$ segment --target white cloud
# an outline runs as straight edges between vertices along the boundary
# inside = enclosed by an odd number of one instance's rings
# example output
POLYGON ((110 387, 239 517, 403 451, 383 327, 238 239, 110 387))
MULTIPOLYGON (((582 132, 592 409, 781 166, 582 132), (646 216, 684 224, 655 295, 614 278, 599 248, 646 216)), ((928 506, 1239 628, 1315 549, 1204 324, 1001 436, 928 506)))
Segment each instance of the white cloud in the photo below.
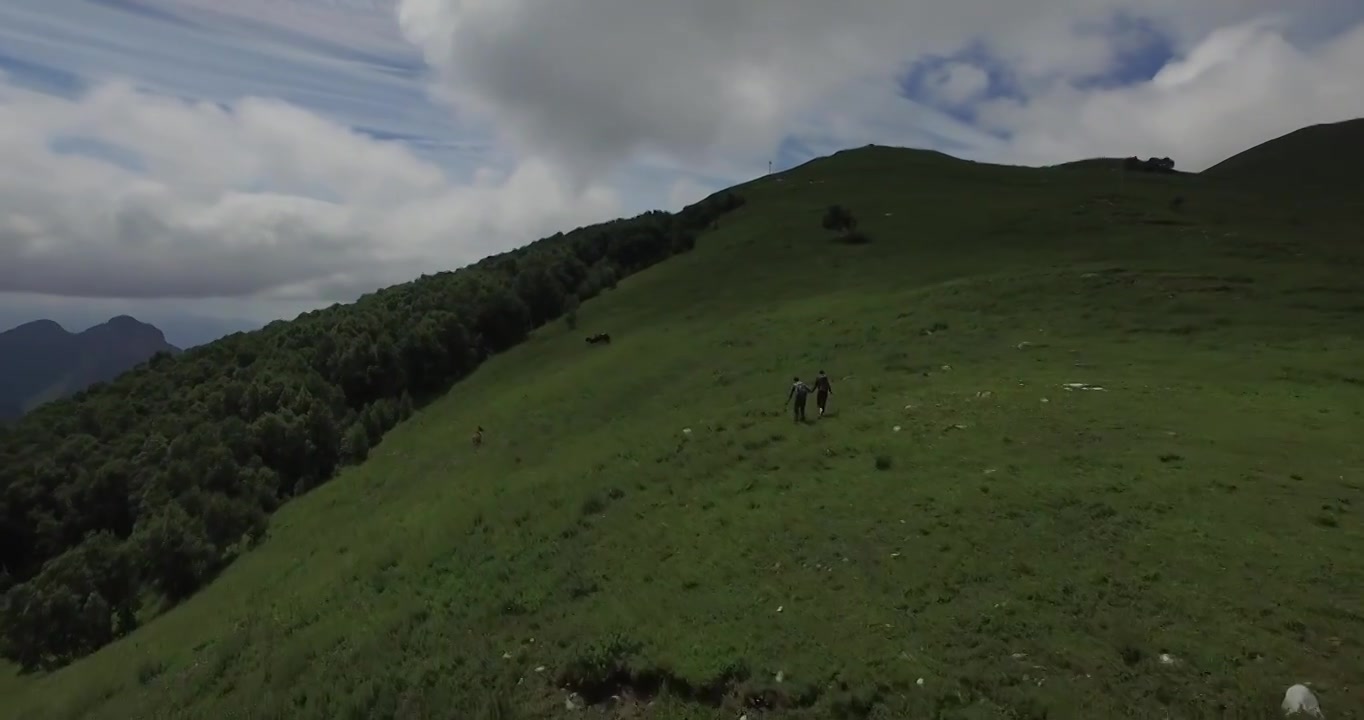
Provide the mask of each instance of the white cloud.
POLYGON ((1019 162, 1040 163, 1087 156, 1136 154, 1170 156, 1185 170, 1200 170, 1251 146, 1307 125, 1364 117, 1364 24, 1311 49, 1299 49, 1285 39, 1282 20, 1256 20, 1212 32, 1182 59, 1169 64, 1149 82, 1108 90, 1084 92, 1060 84, 1023 102, 1004 100, 986 104, 982 113, 991 126, 1012 133, 1008 157, 1019 162))
POLYGON ((564 225, 607 219, 621 212, 615 193, 597 184, 571 194, 553 169, 531 158, 507 172, 487 167, 471 185, 453 185, 439 168, 398 144, 375 141, 302 109, 271 100, 247 99, 228 110, 140 93, 127 84, 108 84, 74 101, 38 95, 0 83, 0 155, 7 159, 0 181, 0 291, 115 297, 196 297, 264 295, 347 300, 364 291, 431 271, 451 268, 554 232, 564 225), (73 136, 136 156, 142 167, 130 169, 99 156, 64 154, 53 150, 52 141, 73 136))
MULTIPOLYGON (((794 0, 647 2, 632 0, 400 0, 400 25, 440 76, 439 95, 460 110, 480 117, 518 148, 590 178, 646 149, 703 163, 718 155, 755 161, 769 155, 789 130, 814 118, 838 118, 856 134, 879 120, 856 107, 836 106, 827 99, 851 84, 878 83, 884 96, 894 93, 894 71, 904 60, 929 53, 947 55, 977 41, 1002 61, 1028 99, 1017 108, 989 107, 993 128, 1020 137, 994 157, 1052 162, 1094 152, 1179 151, 1196 163, 1241 148, 1197 114, 1226 119, 1231 112, 1254 112, 1263 116, 1254 129, 1279 128, 1287 120, 1335 116, 1353 106, 1332 89, 1304 91, 1320 78, 1364 71, 1345 51, 1295 50, 1286 38, 1276 50, 1269 34, 1245 50, 1252 55, 1218 66, 1238 91, 1218 90, 1210 80, 1193 89, 1148 85, 1117 95, 1102 90, 1076 91, 1072 81, 1113 71, 1128 49, 1107 23, 1121 11, 1161 29, 1178 52, 1204 52, 1212 31, 1286 8, 1273 0, 1210 0, 1192 5, 1181 0, 963 0, 954 3, 794 0), (1259 75, 1269 57, 1297 63, 1294 70, 1259 75), (1289 110, 1278 107, 1281 98, 1308 103, 1289 110), (1185 119, 1200 131, 1179 137, 1185 119), (1156 115, 1139 111, 1148 105, 1163 108, 1156 115), (1056 117, 1064 131, 1045 129, 1056 117), (1117 100, 1136 97, 1141 106, 1117 100)), ((982 75, 963 70, 938 84, 949 101, 980 96, 982 75)), ((1303 44, 1317 42, 1321 28, 1304 8, 1292 16, 1303 44)), ((1326 2, 1342 20, 1360 21, 1364 8, 1326 2)))

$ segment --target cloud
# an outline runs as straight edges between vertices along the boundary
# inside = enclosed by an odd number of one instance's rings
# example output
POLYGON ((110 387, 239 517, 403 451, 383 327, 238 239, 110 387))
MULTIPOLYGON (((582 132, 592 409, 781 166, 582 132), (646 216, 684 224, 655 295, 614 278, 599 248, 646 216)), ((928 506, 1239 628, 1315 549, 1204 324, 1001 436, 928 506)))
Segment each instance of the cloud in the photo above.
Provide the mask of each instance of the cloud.
MULTIPOLYGON (((1227 106, 1277 119, 1253 124, 1257 130, 1282 127, 1285 118, 1332 117, 1350 104, 1329 97, 1335 91, 1303 92, 1277 80, 1287 74, 1279 69, 1260 81, 1244 67, 1266 68, 1262 58, 1277 57, 1295 63, 1294 82, 1315 85, 1318 72, 1340 76, 1347 53, 1285 49, 1316 46, 1325 30, 1311 17, 1321 8, 1357 24, 1364 9, 1334 0, 1294 15, 1295 22, 1245 49, 1258 55, 1239 68, 1227 63, 1220 72, 1254 101, 1237 101, 1205 82, 1201 99, 1189 88, 1149 83, 1129 90, 1133 63, 1157 64, 1190 53, 1205 54, 1227 28, 1285 8, 1272 0, 1214 0, 1193 4, 1177 0, 1033 0, 1000 4, 992 0, 964 0, 952 3, 806 0, 666 3, 610 0, 400 0, 398 17, 404 34, 420 48, 439 79, 438 96, 462 112, 477 116, 518 149, 590 179, 646 150, 704 163, 719 155, 756 164, 813 117, 840 118, 854 136, 879 120, 860 108, 835 105, 828 99, 852 84, 875 83, 886 96, 896 92, 895 71, 917 56, 945 56, 978 44, 1003 67, 1022 100, 989 106, 991 134, 1019 138, 994 157, 1052 162, 1087 153, 1172 148, 1200 162, 1233 148, 1196 113, 1227 118, 1227 106), (1182 140, 1168 126, 1186 116, 1203 130, 1195 140, 1182 140), (1275 107, 1279 97, 1309 100, 1309 105, 1285 112, 1275 107), (1154 116, 1118 99, 1127 97, 1164 109, 1154 116), (1080 132, 1073 143, 1045 126, 1057 117, 1064 132, 1080 132), (1271 82, 1278 95, 1260 90, 1271 82), (1059 117, 1079 110, 1081 118, 1059 117)), ((957 64, 943 67, 924 104, 990 103, 986 70, 957 64)))
POLYGON ((1089 92, 1060 84, 1024 100, 1003 99, 986 103, 979 114, 987 125, 1010 135, 1008 159, 1025 163, 1053 162, 1071 157, 1128 154, 1171 156, 1185 170, 1200 170, 1249 147, 1307 125, 1364 117, 1364 23, 1308 50, 1296 47, 1286 37, 1286 20, 1269 18, 1214 30, 1183 57, 1166 65, 1147 82, 1089 92))
POLYGON ((483 167, 469 184, 455 185, 440 168, 398 143, 378 141, 295 106, 273 100, 247 99, 228 107, 150 95, 124 83, 110 83, 74 100, 44 96, 0 83, 0 155, 7 159, 0 176, 0 292, 30 292, 93 297, 208 297, 262 295, 297 299, 350 300, 362 292, 428 272, 454 267, 549 234, 565 225, 606 219, 621 212, 616 194, 597 184, 569 193, 553 168, 531 159, 511 168, 483 167))
POLYGON ((229 103, 245 97, 269 97, 299 105, 348 126, 370 130, 379 135, 421 139, 432 149, 457 134, 461 150, 485 140, 457 126, 447 111, 427 101, 423 59, 399 34, 393 7, 360 12, 348 8, 355 3, 319 3, 308 0, 257 0, 212 4, 198 0, 50 0, 40 3, 0 3, 0 70, 8 70, 14 83, 71 98, 102 82, 131 79, 137 86, 173 96, 229 103))

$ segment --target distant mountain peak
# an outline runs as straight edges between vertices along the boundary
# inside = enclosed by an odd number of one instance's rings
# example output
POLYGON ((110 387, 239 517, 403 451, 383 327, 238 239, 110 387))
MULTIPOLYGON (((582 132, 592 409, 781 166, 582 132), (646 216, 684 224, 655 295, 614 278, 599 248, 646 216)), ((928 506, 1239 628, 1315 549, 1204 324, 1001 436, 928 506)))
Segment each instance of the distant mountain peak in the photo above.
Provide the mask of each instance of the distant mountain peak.
POLYGON ((32 334, 67 334, 68 332, 61 324, 49 319, 39 319, 19 325, 10 330, 0 334, 10 334, 10 333, 27 335, 32 334))
POLYGON ((106 382, 161 352, 178 354, 181 350, 169 344, 160 328, 126 315, 120 315, 74 335, 52 320, 39 320, 23 324, 0 335, 0 420, 16 416, 37 405, 81 390, 97 382, 106 382))
POLYGON ((84 336, 94 336, 105 337, 112 336, 127 339, 135 339, 140 342, 166 345, 170 351, 180 350, 169 345, 165 339, 163 331, 154 325, 140 321, 130 315, 117 315, 104 323, 89 328, 79 335, 84 336))

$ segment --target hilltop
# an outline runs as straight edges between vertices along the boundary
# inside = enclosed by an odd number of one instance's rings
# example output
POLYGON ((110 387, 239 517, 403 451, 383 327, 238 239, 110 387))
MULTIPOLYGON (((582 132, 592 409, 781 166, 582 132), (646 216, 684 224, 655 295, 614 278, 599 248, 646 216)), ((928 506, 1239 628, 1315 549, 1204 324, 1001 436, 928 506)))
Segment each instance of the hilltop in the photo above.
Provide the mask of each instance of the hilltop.
POLYGON ((574 715, 657 718, 932 717, 936 718, 1275 716, 1285 687, 1310 679, 1330 717, 1360 717, 1354 662, 1364 494, 1364 397, 1359 206, 1343 193, 1302 223, 1286 196, 1200 175, 1134 173, 1119 180, 1103 167, 1016 168, 961 161, 938 154, 868 146, 745 183, 674 216, 655 214, 548 238, 526 249, 152 363, 85 397, 50 404, 17 425, 0 448, 11 498, 36 497, 0 526, 19 579, 9 597, 54 597, 40 618, 10 609, 2 620, 11 648, 41 646, 38 619, 72 624, 71 643, 29 656, 46 671, 0 676, 3 717, 547 718, 574 715), (120 481, 149 499, 112 519, 76 513, 67 528, 43 523, 42 471, 58 461, 106 484, 70 482, 59 496, 77 498, 120 481), (781 405, 791 379, 821 369, 833 377, 832 415, 802 426, 781 405), (866 243, 848 244, 821 222, 834 203, 852 211, 866 243), (163 613, 126 585, 128 555, 150 563, 142 592, 174 598, 163 613), (61 541, 108 521, 117 530, 68 549, 61 541), (90 615, 89 593, 115 598, 90 615))
POLYGON ((160 329, 127 316, 118 316, 79 333, 71 333, 52 320, 34 321, 0 333, 0 421, 16 418, 40 404, 75 393, 97 383, 106 382, 160 352, 175 354, 181 351, 167 342, 160 329))
POLYGON ((1313 125, 1269 141, 1238 154, 1204 171, 1206 175, 1220 179, 1255 182, 1285 186, 1308 186, 1339 191, 1364 189, 1364 118, 1341 122, 1313 125))

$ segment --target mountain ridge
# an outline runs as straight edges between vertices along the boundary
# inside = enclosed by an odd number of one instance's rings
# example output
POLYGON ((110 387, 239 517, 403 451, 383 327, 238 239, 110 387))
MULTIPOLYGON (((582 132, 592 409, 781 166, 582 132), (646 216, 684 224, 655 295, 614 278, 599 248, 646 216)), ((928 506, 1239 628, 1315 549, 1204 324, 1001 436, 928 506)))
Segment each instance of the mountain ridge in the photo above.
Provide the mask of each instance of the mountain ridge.
POLYGON ((1271 139, 1233 155, 1203 171, 1206 176, 1225 180, 1283 186, 1297 185, 1340 190, 1356 190, 1364 187, 1364 117, 1342 121, 1310 125, 1271 139))
POLYGON ((79 332, 71 332, 55 321, 48 319, 30 321, 0 333, 0 420, 14 420, 41 404, 76 393, 98 383, 111 381, 120 374, 160 353, 178 354, 181 350, 167 342, 164 334, 159 328, 127 315, 119 315, 79 332))

